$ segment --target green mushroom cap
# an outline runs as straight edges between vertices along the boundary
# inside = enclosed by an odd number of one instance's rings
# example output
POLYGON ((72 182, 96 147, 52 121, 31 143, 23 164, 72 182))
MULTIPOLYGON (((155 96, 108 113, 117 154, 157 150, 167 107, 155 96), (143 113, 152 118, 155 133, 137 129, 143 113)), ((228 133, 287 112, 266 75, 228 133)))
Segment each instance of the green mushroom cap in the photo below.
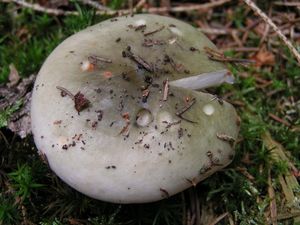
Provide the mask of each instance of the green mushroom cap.
POLYGON ((52 170, 63 180, 77 190, 93 198, 116 203, 137 203, 157 201, 175 194, 199 182, 230 163, 234 155, 233 147, 238 134, 239 126, 238 117, 234 109, 229 103, 217 100, 213 95, 194 90, 227 82, 232 82, 232 78, 223 64, 209 59, 205 53, 205 48, 216 48, 200 31, 187 24, 172 18, 153 15, 145 15, 141 14, 108 20, 88 28, 70 37, 58 46, 46 60, 37 77, 32 98, 32 128, 36 145, 40 153, 46 156, 52 170))

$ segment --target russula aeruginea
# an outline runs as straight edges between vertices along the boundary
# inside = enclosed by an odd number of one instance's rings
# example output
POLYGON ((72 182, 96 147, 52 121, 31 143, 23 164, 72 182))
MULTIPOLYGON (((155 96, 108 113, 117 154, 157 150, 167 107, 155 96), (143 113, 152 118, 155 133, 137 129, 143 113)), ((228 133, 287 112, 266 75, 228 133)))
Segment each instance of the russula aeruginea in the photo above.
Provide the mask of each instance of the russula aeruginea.
POLYGON ((93 198, 116 203, 139 203, 156 201, 173 195, 199 182, 230 163, 234 154, 233 146, 238 134, 239 127, 237 114, 232 106, 226 102, 219 101, 213 95, 194 90, 232 81, 232 77, 223 64, 209 59, 205 52, 205 47, 216 48, 201 32, 191 26, 176 19, 154 15, 135 15, 111 19, 90 27, 70 37, 58 46, 46 60, 37 77, 32 98, 32 127, 36 146, 47 159, 52 170, 63 180, 77 190, 93 198))

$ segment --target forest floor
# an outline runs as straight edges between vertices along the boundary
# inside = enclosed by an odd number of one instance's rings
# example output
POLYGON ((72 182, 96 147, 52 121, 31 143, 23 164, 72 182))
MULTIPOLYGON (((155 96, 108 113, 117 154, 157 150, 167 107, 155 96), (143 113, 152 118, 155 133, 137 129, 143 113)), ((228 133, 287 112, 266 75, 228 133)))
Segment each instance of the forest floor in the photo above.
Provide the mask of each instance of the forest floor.
MULTIPOLYGON (((0 224, 29 224, 56 225, 65 224, 78 225, 82 224, 105 225, 127 224, 152 225, 249 224, 300 224, 300 188, 299 184, 300 172, 300 68, 297 60, 286 45, 263 19, 254 13, 244 1, 211 1, 221 3, 200 7, 205 1, 180 1, 164 1, 152 6, 146 1, 133 1, 133 5, 138 12, 143 10, 158 13, 154 6, 164 7, 160 14, 169 15, 189 23, 203 31, 222 53, 219 57, 226 63, 235 77, 235 85, 223 85, 209 90, 235 106, 242 122, 234 160, 229 166, 200 183, 195 187, 167 199, 152 204, 124 205, 111 204, 89 198, 74 190, 59 179, 42 160, 37 153, 32 137, 25 128, 16 124, 20 117, 26 122, 29 117, 25 107, 30 98, 32 83, 43 62, 53 49, 67 37, 84 28, 115 16, 114 12, 97 14, 95 7, 85 3, 93 1, 72 1, 38 0, 39 9, 17 4, 24 1, 0 1, 0 188, 0 224), (22 138, 12 130, 21 132, 22 138), (171 10, 176 7, 181 10, 171 10)), ((265 12, 295 46, 300 51, 300 4, 295 1, 257 1, 258 6, 265 12)), ((129 13, 130 4, 123 0, 97 1, 112 10, 123 10, 122 13, 129 13)))

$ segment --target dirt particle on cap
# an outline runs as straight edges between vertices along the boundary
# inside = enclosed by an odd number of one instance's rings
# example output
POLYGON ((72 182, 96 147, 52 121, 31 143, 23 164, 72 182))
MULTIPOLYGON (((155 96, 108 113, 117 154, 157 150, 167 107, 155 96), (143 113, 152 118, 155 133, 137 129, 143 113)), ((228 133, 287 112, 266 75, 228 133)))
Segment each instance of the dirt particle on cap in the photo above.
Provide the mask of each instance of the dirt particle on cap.
POLYGON ((52 123, 55 125, 58 125, 62 123, 62 120, 56 120, 52 123))

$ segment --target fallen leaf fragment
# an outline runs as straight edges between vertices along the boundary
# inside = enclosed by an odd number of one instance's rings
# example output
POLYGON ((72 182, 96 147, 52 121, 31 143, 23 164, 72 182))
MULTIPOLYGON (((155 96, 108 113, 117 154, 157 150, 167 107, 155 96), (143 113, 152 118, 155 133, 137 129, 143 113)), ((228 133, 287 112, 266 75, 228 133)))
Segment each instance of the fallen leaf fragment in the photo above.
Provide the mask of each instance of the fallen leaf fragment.
POLYGON ((18 72, 15 66, 13 65, 15 64, 10 64, 9 67, 10 71, 8 79, 9 79, 9 83, 7 85, 8 87, 12 87, 16 85, 17 85, 20 80, 20 77, 18 72))
POLYGON ((263 48, 255 55, 254 55, 252 59, 254 59, 256 62, 256 66, 259 67, 266 65, 274 65, 275 63, 275 55, 271 52, 267 50, 264 48, 263 48))

